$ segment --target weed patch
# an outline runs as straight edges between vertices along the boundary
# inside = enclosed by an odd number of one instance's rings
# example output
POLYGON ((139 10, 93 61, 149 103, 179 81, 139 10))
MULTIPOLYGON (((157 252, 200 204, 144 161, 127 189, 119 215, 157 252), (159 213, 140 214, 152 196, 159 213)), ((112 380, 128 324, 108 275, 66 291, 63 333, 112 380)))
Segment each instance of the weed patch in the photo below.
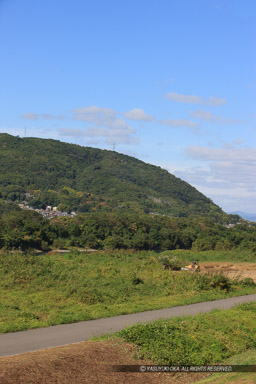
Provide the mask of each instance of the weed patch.
POLYGON ((1 292, 0 323, 0 332, 6 332, 46 326, 51 325, 112 316, 193 303, 251 293, 256 291, 255 284, 250 279, 238 280, 232 280, 220 275, 211 275, 181 271, 164 270, 158 259, 158 254, 150 252, 111 252, 81 253, 74 251, 68 254, 40 255, 13 253, 0 254, 0 286, 1 292))
POLYGON ((192 317, 175 318, 171 320, 164 320, 158 321, 144 325, 138 325, 130 327, 115 334, 119 337, 138 346, 138 357, 144 359, 150 359, 158 364, 177 365, 204 365, 222 362, 226 359, 236 354, 244 352, 250 348, 256 348, 256 303, 247 303, 229 310, 221 311, 214 311, 210 313, 197 315, 192 317))

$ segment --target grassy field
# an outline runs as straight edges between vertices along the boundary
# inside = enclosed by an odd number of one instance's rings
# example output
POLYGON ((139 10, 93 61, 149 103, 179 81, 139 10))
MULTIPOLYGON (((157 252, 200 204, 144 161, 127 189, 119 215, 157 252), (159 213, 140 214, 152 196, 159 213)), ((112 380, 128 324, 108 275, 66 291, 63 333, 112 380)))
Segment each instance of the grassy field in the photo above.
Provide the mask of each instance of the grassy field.
MULTIPOLYGON (((149 359, 158 364, 177 365, 205 365, 209 364, 222 363, 231 357, 245 352, 249 349, 256 350, 256 303, 249 303, 237 306, 229 310, 216 310, 206 314, 199 314, 195 316, 189 316, 167 320, 162 320, 142 325, 142 323, 125 329, 115 334, 128 342, 134 344, 138 347, 138 357, 141 359, 149 359)), ((236 364, 247 364, 243 358, 236 364)))
MULTIPOLYGON (((179 271, 175 272, 164 270, 158 259, 159 254, 151 252, 124 252, 120 251, 110 252, 84 253, 74 251, 67 254, 43 255, 0 254, 1 296, 0 312, 1 316, 0 327, 0 332, 8 332, 57 324, 74 322, 148 310, 228 297, 256 292, 256 287, 252 285, 250 281, 232 281, 220 275, 206 275, 179 271)), ((225 260, 252 261, 253 255, 245 254, 243 259, 237 254, 230 253, 225 260)), ((195 255, 184 251, 175 251, 174 254, 187 261, 193 260, 195 255)), ((196 256, 198 260, 202 258, 214 259, 214 253, 206 252, 196 256)), ((224 257, 222 252, 215 252, 215 261, 224 257)))
MULTIPOLYGON (((235 384, 251 384, 256 383, 256 372, 232 372, 230 373, 221 373, 214 374, 207 378, 196 382, 193 384, 226 384, 230 383, 235 384)), ((256 365, 256 350, 251 350, 251 349, 243 353, 233 356, 225 361, 224 364, 237 365, 256 365)))

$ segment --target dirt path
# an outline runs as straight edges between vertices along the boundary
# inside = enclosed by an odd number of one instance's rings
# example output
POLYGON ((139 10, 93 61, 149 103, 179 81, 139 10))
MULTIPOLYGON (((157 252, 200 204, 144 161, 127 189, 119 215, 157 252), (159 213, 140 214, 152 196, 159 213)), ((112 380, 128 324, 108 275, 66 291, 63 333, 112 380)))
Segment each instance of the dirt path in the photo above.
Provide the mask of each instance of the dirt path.
POLYGON ((213 273, 218 272, 222 272, 232 278, 238 277, 239 278, 244 278, 248 277, 253 279, 256 283, 256 263, 242 263, 222 262, 200 262, 200 265, 202 272, 211 272, 213 273))
POLYGON ((54 347, 61 346, 84 341, 96 336, 106 333, 113 333, 133 324, 150 322, 162 318, 171 318, 176 316, 193 315, 202 312, 208 312, 214 309, 228 309, 237 304, 252 301, 256 301, 256 294, 241 296, 225 299, 205 302, 183 306, 162 309, 112 317, 110 318, 100 319, 69 324, 58 325, 45 328, 33 329, 31 330, 5 334, 0 335, 0 356, 7 356, 54 347))

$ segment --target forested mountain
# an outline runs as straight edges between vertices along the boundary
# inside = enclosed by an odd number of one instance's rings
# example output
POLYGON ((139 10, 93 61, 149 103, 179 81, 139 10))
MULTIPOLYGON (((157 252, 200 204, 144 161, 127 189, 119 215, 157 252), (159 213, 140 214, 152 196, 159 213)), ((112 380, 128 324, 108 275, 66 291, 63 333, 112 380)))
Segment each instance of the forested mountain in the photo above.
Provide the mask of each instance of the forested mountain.
POLYGON ((1 166, 0 179, 0 198, 17 202, 23 200, 25 191, 33 195, 29 203, 38 208, 46 204, 57 205, 63 209, 76 210, 82 212, 100 210, 135 211, 139 213, 147 213, 164 214, 179 217, 197 215, 215 218, 225 218, 225 213, 209 199, 185 182, 159 167, 145 163, 135 158, 112 151, 90 148, 48 139, 14 137, 7 134, 0 134, 0 162, 1 166))

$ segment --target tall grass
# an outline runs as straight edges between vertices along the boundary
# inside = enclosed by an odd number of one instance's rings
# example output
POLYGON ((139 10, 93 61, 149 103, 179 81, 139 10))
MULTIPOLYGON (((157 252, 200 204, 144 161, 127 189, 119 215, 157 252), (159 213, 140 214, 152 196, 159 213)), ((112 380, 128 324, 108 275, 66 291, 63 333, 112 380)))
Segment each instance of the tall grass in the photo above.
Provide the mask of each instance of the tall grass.
POLYGON ((129 252, 81 253, 75 251, 68 254, 54 255, 8 254, 0 254, 0 286, 2 294, 0 308, 0 332, 5 332, 92 319, 142 311, 147 310, 186 304, 255 292, 255 286, 245 281, 232 281, 220 275, 214 276, 164 270, 156 254, 144 252, 138 253, 129 252))

